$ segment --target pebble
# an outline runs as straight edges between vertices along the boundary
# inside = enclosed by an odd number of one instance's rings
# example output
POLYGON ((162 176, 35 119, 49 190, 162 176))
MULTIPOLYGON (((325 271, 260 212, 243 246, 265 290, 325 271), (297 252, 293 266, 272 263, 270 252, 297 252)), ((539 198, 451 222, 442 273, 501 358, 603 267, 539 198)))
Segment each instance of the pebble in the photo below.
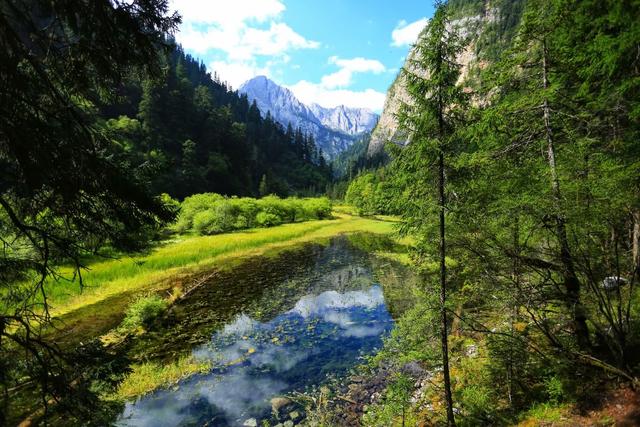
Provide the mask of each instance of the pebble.
POLYGON ((289 413, 289 418, 294 421, 296 421, 301 418, 301 414, 297 411, 291 411, 293 412, 289 413))

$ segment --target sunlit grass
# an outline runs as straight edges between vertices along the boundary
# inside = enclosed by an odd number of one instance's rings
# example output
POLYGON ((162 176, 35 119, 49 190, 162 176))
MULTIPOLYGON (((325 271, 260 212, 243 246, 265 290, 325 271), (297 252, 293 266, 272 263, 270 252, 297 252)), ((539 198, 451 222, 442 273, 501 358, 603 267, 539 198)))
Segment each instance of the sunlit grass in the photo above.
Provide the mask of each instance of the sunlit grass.
MULTIPOLYGON (((52 282, 47 285, 48 298, 53 316, 60 316, 87 305, 99 302, 109 297, 123 292, 151 288, 172 278, 197 272, 206 268, 229 268, 238 263, 240 259, 250 256, 267 254, 294 245, 325 239, 342 233, 367 232, 382 234, 391 233, 394 229, 393 221, 379 221, 374 219, 355 217, 345 214, 337 214, 337 219, 312 221, 211 236, 185 236, 158 248, 148 255, 122 258, 115 260, 93 262, 83 274, 84 289, 80 289, 78 281, 64 281, 52 282)), ((62 276, 72 277, 73 271, 69 268, 61 268, 62 276)))
POLYGON ((518 425, 520 427, 531 427, 567 421, 570 415, 570 405, 566 404, 558 405, 554 405, 550 403, 541 403, 534 406, 523 415, 522 420, 518 425))
POLYGON ((166 388, 179 382, 180 380, 195 374, 208 372, 211 368, 211 362, 207 361, 200 361, 195 359, 191 356, 186 356, 168 364, 147 362, 142 364, 132 366, 132 372, 120 384, 116 393, 115 397, 119 399, 131 399, 143 395, 159 388, 166 388))

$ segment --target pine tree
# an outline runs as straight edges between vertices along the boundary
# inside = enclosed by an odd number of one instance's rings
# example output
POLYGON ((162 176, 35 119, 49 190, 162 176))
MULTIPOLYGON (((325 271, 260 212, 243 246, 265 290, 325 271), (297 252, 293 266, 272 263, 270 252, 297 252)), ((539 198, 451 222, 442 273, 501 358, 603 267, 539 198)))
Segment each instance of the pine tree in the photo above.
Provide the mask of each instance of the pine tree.
POLYGON ((411 144, 396 161, 396 168, 402 171, 400 180, 409 188, 410 197, 401 209, 406 226, 423 234, 422 243, 428 245, 430 240, 424 234, 430 211, 426 204, 434 197, 424 192, 435 184, 438 224, 438 247, 440 302, 440 336, 447 415, 447 424, 455 425, 449 368, 447 299, 446 230, 447 205, 446 182, 447 154, 453 147, 453 135, 458 123, 458 115, 464 103, 463 91, 457 86, 460 66, 456 62, 458 54, 462 51, 462 45, 456 33, 452 30, 446 3, 437 2, 435 14, 429 24, 426 34, 416 44, 417 55, 403 71, 412 103, 403 105, 399 118, 403 128, 410 136, 411 144), (436 176, 429 175, 430 165, 435 165, 436 176), (416 171, 423 179, 416 179, 416 171))

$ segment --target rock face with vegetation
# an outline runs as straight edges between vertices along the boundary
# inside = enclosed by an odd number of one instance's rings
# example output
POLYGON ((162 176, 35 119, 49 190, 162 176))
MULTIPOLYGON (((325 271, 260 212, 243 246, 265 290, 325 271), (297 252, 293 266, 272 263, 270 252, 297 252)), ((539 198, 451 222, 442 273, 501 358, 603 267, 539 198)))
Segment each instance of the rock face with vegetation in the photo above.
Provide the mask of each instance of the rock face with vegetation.
MULTIPOLYGON (((492 1, 480 0, 458 0, 449 2, 452 16, 451 27, 456 29, 463 39, 465 46, 464 50, 459 54, 457 61, 461 65, 460 82, 471 86, 475 85, 474 79, 480 70, 486 68, 487 64, 496 60, 511 40, 521 16, 524 0, 496 0, 492 1)), ((388 141, 402 146, 407 144, 409 140, 408 136, 399 129, 398 118, 402 105, 411 102, 407 89, 406 77, 399 73, 388 91, 383 111, 377 124, 372 133, 367 155, 372 156, 381 151, 388 141)), ((414 46, 408 54, 404 67, 412 70, 416 68, 411 64, 417 59, 419 54, 414 46)), ((424 29, 416 43, 425 35, 424 29)))

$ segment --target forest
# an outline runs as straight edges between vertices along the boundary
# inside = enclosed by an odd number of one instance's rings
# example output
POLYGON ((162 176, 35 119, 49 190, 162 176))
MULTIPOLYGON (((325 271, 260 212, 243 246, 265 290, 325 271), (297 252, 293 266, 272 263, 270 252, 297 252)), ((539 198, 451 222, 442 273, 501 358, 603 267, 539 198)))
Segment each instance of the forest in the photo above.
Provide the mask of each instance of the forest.
POLYGON ((435 10, 394 83, 407 92, 394 115, 398 132, 377 152, 368 134, 330 162, 310 135, 279 123, 174 41, 181 19, 166 0, 5 0, 0 5, 0 331, 0 425, 239 425, 243 426, 568 425, 636 425, 640 417, 640 291, 640 3, 632 0, 500 0, 487 13, 487 2, 472 0, 435 1, 435 10), (475 16, 493 15, 479 33, 459 29, 475 16))

